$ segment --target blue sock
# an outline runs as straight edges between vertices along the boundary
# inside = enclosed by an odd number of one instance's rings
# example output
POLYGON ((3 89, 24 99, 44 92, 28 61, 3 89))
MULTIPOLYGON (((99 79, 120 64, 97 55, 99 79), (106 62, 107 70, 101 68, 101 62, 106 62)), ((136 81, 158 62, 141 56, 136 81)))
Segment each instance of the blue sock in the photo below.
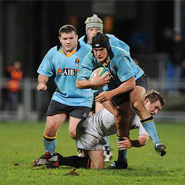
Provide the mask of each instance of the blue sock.
POLYGON ((141 124, 142 122, 144 129, 145 127, 146 132, 148 133, 154 144, 160 143, 160 139, 156 128, 152 115, 150 118, 143 120, 141 120, 141 124))
POLYGON ((44 137, 44 143, 45 151, 49 151, 52 156, 54 152, 56 147, 56 139, 49 139, 44 137))

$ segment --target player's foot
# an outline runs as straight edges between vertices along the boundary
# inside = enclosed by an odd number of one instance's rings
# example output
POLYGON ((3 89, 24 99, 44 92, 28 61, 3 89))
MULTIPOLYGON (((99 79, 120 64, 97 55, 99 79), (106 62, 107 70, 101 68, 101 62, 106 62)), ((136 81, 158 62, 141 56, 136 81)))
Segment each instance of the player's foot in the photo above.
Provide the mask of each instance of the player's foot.
POLYGON ((46 153, 40 157, 33 162, 33 166, 36 167, 44 165, 46 165, 46 164, 51 157, 52 157, 50 153, 51 152, 46 151, 48 152, 44 152, 46 153))
POLYGON ((127 160, 123 161, 115 161, 107 168, 110 169, 126 169, 128 166, 127 160))
POLYGON ((84 157, 85 155, 84 151, 82 149, 78 149, 78 157, 84 157))
POLYGON ((104 147, 103 151, 104 150, 103 154, 104 158, 105 163, 106 162, 110 162, 111 158, 112 160, 113 155, 110 149, 111 148, 104 147))
POLYGON ((46 168, 58 168, 60 164, 61 159, 62 161, 63 156, 62 155, 58 153, 54 153, 52 157, 50 158, 46 164, 46 168))

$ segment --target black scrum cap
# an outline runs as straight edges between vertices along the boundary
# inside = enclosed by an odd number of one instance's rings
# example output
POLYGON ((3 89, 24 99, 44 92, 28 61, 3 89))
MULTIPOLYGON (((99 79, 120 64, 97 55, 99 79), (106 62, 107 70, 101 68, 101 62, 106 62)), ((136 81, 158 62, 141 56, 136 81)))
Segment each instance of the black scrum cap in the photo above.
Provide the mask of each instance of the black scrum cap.
POLYGON ((97 33, 92 39, 92 48, 98 48, 103 47, 107 49, 108 52, 110 50, 109 37, 105 34, 101 33, 97 33))

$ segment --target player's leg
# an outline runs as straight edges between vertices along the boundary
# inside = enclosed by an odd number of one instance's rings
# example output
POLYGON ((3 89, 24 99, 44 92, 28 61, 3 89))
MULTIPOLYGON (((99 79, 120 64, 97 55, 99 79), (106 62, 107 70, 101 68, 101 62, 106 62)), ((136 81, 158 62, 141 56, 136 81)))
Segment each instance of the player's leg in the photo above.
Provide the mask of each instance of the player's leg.
POLYGON ((64 112, 63 114, 59 114, 51 116, 47 116, 46 124, 45 129, 43 136, 44 140, 44 144, 45 152, 41 157, 37 159, 33 162, 33 166, 38 166, 45 165, 51 157, 52 157, 56 147, 57 130, 58 131, 62 124, 65 120, 67 116, 64 112))
POLYGON ((45 130, 43 135, 44 139, 44 141, 45 151, 49 151, 51 155, 53 155, 56 145, 57 132, 60 128, 62 124, 66 119, 67 118, 67 114, 66 113, 63 113, 59 114, 51 116, 47 116, 45 130))
POLYGON ((106 143, 103 147, 103 151, 104 161, 106 162, 110 162, 111 158, 112 160, 113 154, 111 151, 110 145, 110 141, 109 136, 105 136, 104 138, 106 142, 106 143))
POLYGON ((95 150, 97 151, 93 150, 89 150, 88 153, 89 156, 91 160, 91 168, 94 169, 103 169, 104 167, 103 151, 104 150, 95 150))
POLYGON ((76 131, 78 123, 82 120, 88 117, 91 110, 89 107, 81 106, 79 107, 73 107, 71 111, 69 113, 70 117, 69 118, 69 125, 68 129, 70 134, 73 139, 75 139, 76 135, 76 131))
MULTIPOLYGON (((110 144, 109 136, 105 136, 104 138, 106 142, 106 143, 103 148, 104 152, 103 153, 104 157, 104 161, 107 162, 109 162, 112 158, 113 155, 111 151, 110 144)), ((101 103, 97 102, 95 104, 95 112, 98 112, 102 110, 103 108, 104 110, 104 107, 101 103)))
POLYGON ((74 167, 77 168, 90 168, 91 162, 89 157, 82 157, 74 156, 64 157, 60 154, 58 153, 54 153, 53 157, 51 157, 46 165, 47 168, 58 168, 60 166, 64 166, 62 165, 74 167))
POLYGON ((56 101, 54 101, 52 100, 47 111, 47 116, 45 129, 43 135, 44 140, 45 154, 43 155, 39 158, 34 161, 33 165, 35 166, 39 166, 45 164, 46 164, 47 160, 52 156, 56 147, 56 144, 57 132, 61 126, 64 121, 65 121, 67 117, 66 106, 56 101))
POLYGON ((126 169, 128 167, 127 158, 127 150, 119 150, 118 148, 118 159, 111 164, 108 168, 111 169, 126 169))
POLYGON ((73 139, 75 139, 76 135, 76 129, 78 124, 81 120, 82 119, 71 117, 70 115, 69 120, 69 125, 68 129, 70 134, 73 139))
POLYGON ((143 126, 152 139, 155 144, 160 143, 160 141, 157 130, 155 125, 154 120, 152 116, 146 109, 143 102, 144 102, 145 97, 146 93, 146 91, 148 87, 147 77, 144 75, 136 81, 136 85, 134 89, 130 94, 130 101, 134 110, 136 113, 140 118, 143 125, 143 126))
POLYGON ((116 118, 117 120, 116 119, 117 126, 116 124, 117 128, 117 134, 118 138, 129 137, 129 132, 131 123, 130 122, 130 118, 132 109, 129 101, 123 103, 116 107, 118 108, 120 113, 116 118))

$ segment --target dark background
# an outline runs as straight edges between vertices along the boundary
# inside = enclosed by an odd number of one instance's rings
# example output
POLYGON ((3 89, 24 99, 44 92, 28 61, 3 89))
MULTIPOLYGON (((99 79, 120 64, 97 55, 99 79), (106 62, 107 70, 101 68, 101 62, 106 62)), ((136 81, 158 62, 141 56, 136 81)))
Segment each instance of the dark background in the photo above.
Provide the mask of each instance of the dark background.
MULTIPOLYGON (((33 78, 37 77, 37 69, 43 57, 50 48, 58 44, 58 31, 60 27, 66 24, 73 24, 77 29, 79 37, 85 34, 85 19, 95 13, 103 20, 108 16, 113 17, 112 28, 109 32, 115 35, 119 38, 127 43, 131 48, 131 54, 133 55, 139 53, 153 53, 166 52, 166 46, 174 29, 174 1, 0 1, 0 47, 2 75, 3 77, 6 66, 15 60, 21 60, 25 76, 33 78)), ((182 19, 184 16, 184 2, 181 3, 182 19)), ((184 36, 184 31, 183 18, 181 26, 182 35, 184 36)))

